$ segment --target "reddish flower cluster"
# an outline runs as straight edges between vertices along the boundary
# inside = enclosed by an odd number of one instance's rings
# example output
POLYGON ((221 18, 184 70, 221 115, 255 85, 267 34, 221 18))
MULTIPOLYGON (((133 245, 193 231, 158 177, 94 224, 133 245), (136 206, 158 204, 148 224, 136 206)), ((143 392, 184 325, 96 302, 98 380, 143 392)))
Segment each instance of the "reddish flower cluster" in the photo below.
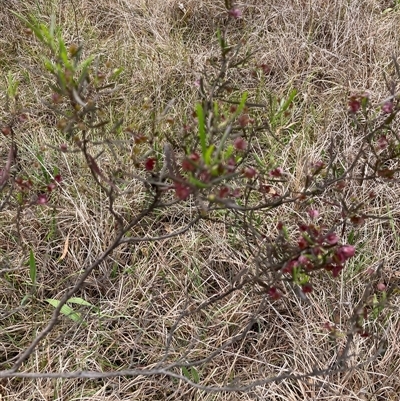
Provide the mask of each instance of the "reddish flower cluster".
POLYGON ((263 72, 266 76, 267 75, 271 74, 272 70, 271 66, 267 65, 269 64, 262 63, 264 64, 260 64, 259 67, 263 72))
POLYGON ((241 192, 239 188, 235 188, 233 189, 225 185, 224 185, 220 187, 218 194, 218 198, 223 199, 228 197, 229 196, 233 198, 238 198, 241 196, 241 192))
POLYGON ((146 170, 148 171, 152 171, 154 168, 156 163, 156 159, 154 158, 147 158, 144 165, 146 170))
POLYGON ((382 112, 385 114, 391 114, 393 112, 394 106, 393 101, 386 101, 382 106, 382 112))
POLYGON ((270 287, 268 291, 268 296, 273 300, 277 300, 281 298, 282 296, 281 292, 275 287, 270 287))
POLYGON ((7 126, 5 126, 1 128, 1 133, 2 131, 3 135, 7 136, 11 134, 11 128, 7 126))
POLYGON ((314 209, 310 209, 308 212, 309 216, 313 219, 317 219, 319 215, 319 214, 318 210, 314 209))
POLYGON ((198 161, 199 163, 200 157, 197 153, 193 153, 186 158, 182 161, 182 169, 185 171, 189 171, 193 172, 197 170, 199 166, 198 161))
POLYGON ((231 173, 235 171, 236 167, 236 162, 234 158, 232 157, 228 159, 226 167, 228 172, 231 173))
POLYGON ((254 168, 250 167, 246 167, 243 169, 243 173, 246 178, 250 179, 254 178, 257 174, 256 170, 254 168))
POLYGON ((229 10, 229 15, 234 18, 237 19, 239 19, 242 15, 242 11, 240 9, 236 8, 231 8, 233 9, 229 10))
POLYGON ((234 141, 234 145, 235 149, 240 150, 246 150, 247 146, 247 142, 242 138, 241 137, 237 137, 234 141))
MULTIPOLYGON (((301 234, 298 239, 297 244, 301 254, 295 258, 288 261, 282 268, 282 273, 290 275, 295 282, 301 286, 303 293, 310 293, 313 289, 312 285, 309 281, 309 273, 314 270, 323 268, 332 272, 333 277, 337 277, 344 267, 345 263, 355 254, 355 247, 351 245, 339 245, 339 236, 334 232, 324 232, 323 228, 317 226, 313 224, 300 224, 299 230, 301 234)), ((313 209, 308 212, 312 219, 316 219, 319 215, 317 210, 313 209)), ((283 222, 279 222, 277 228, 281 231, 284 226, 283 222)), ((275 296, 274 292, 269 297, 275 296)))
POLYGON ((369 95, 366 93, 359 95, 352 95, 350 96, 348 104, 350 113, 355 114, 361 109, 362 104, 363 104, 365 105, 368 101, 369 95))
POLYGON ((251 117, 247 114, 241 114, 238 119, 238 122, 241 128, 245 128, 248 125, 254 123, 254 119, 250 118, 251 117))
POLYGON ((224 186, 221 187, 219 191, 219 195, 217 196, 222 199, 226 197, 230 194, 230 190, 229 187, 228 187, 224 185, 224 186))
POLYGON ((321 161, 317 161, 311 165, 312 170, 312 174, 315 175, 319 173, 325 166, 325 163, 321 161))
POLYGON ((280 167, 278 167, 274 169, 269 172, 270 176, 273 177, 281 177, 283 173, 283 169, 280 167))
POLYGON ((181 200, 185 200, 190 196, 191 190, 189 186, 176 182, 174 185, 175 193, 177 197, 181 200))
POLYGON ((349 106, 349 111, 354 114, 358 112, 361 107, 361 103, 359 99, 355 96, 351 96, 348 104, 349 106))
POLYGON ((388 148, 387 147, 389 143, 387 138, 386 135, 382 135, 378 140, 377 142, 378 146, 378 148, 382 150, 386 148, 388 148))
POLYGON ((24 191, 27 190, 31 189, 33 185, 32 181, 29 179, 25 180, 20 177, 18 177, 15 179, 15 183, 18 185, 19 189, 24 191))
POLYGON ((42 205, 47 204, 48 200, 48 198, 46 194, 39 194, 37 198, 37 204, 42 205))
POLYGON ((308 283, 307 283, 303 285, 302 288, 303 293, 311 293, 313 289, 312 284, 308 283))
POLYGON ((62 177, 59 174, 55 176, 53 181, 47 185, 47 188, 48 192, 52 192, 57 186, 58 183, 59 185, 62 181, 62 177))

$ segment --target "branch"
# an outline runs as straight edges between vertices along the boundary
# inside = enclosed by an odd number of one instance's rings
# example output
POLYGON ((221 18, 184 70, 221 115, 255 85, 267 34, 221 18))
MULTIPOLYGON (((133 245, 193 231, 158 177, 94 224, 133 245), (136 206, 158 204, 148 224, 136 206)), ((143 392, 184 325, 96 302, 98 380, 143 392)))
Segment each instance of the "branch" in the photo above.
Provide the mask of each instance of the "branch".
POLYGON ((155 237, 124 237, 120 240, 119 244, 128 243, 150 242, 153 242, 171 238, 175 237, 184 233, 187 231, 197 223, 201 218, 201 216, 198 216, 189 223, 183 228, 172 233, 155 237))
POLYGON ((127 231, 129 229, 140 222, 150 211, 154 209, 157 198, 155 198, 151 205, 132 221, 126 229, 117 234, 114 240, 111 244, 96 261, 92 263, 89 267, 87 267, 74 286, 68 291, 64 295, 61 299, 59 304, 54 311, 51 319, 44 329, 40 332, 27 348, 20 355, 9 372, 16 372, 27 358, 32 354, 38 344, 50 333, 57 323, 62 308, 73 295, 81 288, 85 281, 94 269, 98 267, 121 243, 120 240, 127 231))
MULTIPOLYGON (((334 369, 327 368, 325 369, 314 369, 308 373, 298 374, 286 373, 271 377, 254 381, 249 384, 241 386, 240 385, 224 386, 204 386, 190 380, 186 377, 163 368, 149 369, 129 369, 109 372, 87 371, 59 372, 54 373, 14 372, 11 370, 0 371, 0 378, 21 378, 34 379, 45 378, 54 379, 58 378, 69 379, 73 379, 77 378, 84 379, 101 379, 117 377, 154 376, 159 376, 161 375, 177 379, 186 383, 192 387, 209 393, 228 392, 240 392, 244 393, 250 391, 256 387, 285 380, 303 380, 310 377, 329 376, 342 372, 346 372, 360 368, 375 360, 381 350, 379 348, 376 354, 364 362, 359 363, 350 367, 334 369)), ((176 368, 180 368, 177 364, 176 368)))

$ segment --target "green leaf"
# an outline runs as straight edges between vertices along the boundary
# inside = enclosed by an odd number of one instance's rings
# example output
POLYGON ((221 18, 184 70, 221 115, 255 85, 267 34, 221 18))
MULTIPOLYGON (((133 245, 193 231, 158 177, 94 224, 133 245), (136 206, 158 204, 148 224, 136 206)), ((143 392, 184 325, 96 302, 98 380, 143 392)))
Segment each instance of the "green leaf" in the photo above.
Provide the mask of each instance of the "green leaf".
POLYGON ((202 105, 198 102, 196 109, 197 116, 198 120, 199 136, 201 148, 203 159, 204 160, 206 155, 207 149, 206 133, 205 124, 204 111, 202 105))
POLYGON ((384 120, 384 124, 387 125, 391 124, 394 119, 397 115, 397 112, 393 112, 384 120))
POLYGON ((194 383, 199 383, 199 381, 200 381, 198 372, 194 366, 192 366, 191 369, 191 373, 193 380, 194 383))
POLYGON ((9 98, 13 98, 16 96, 18 88, 19 82, 15 80, 11 72, 12 71, 9 71, 7 77, 7 96, 8 94, 9 98))
POLYGON ((183 374, 187 379, 191 380, 191 376, 188 370, 184 365, 182 368, 182 372, 183 374))
POLYGON ((94 307, 94 305, 93 305, 87 301, 79 297, 73 297, 68 300, 68 303, 73 303, 84 306, 94 307))
POLYGON ((121 75, 124 70, 121 66, 120 68, 118 68, 114 69, 112 75, 112 79, 116 79, 117 78, 121 75))
POLYGON ((56 76, 58 84, 61 90, 61 93, 65 94, 68 92, 67 89, 67 81, 66 76, 64 70, 60 64, 57 64, 53 73, 56 76))
POLYGON ((30 278, 32 282, 33 286, 34 285, 36 284, 37 272, 36 262, 34 254, 31 248, 30 252, 29 263, 29 268, 30 278))
POLYGON ((223 155, 224 160, 228 160, 232 155, 235 149, 233 145, 230 144, 226 149, 223 155))
POLYGON ((32 16, 30 16, 29 20, 24 17, 20 14, 12 10, 9 11, 16 16, 22 23, 33 31, 35 35, 38 39, 40 41, 43 43, 45 42, 39 25, 37 20, 32 16))
POLYGON ((199 380, 199 375, 195 367, 191 366, 190 369, 190 373, 189 371, 184 365, 182 368, 182 372, 185 377, 189 380, 193 381, 195 383, 199 383, 200 379, 199 380))
POLYGON ((214 117, 217 121, 218 120, 219 112, 219 110, 218 103, 216 102, 213 103, 213 109, 214 117))
POLYGON ((69 59, 68 58, 68 52, 63 39, 60 34, 58 39, 59 43, 59 56, 62 61, 67 69, 73 72, 73 68, 71 63, 69 59))
POLYGON ((49 33, 49 37, 54 38, 55 31, 56 25, 56 18, 54 13, 53 13, 50 18, 50 28, 48 32, 49 33))
POLYGON ((94 56, 90 56, 85 60, 81 62, 77 68, 77 70, 81 71, 81 73, 78 80, 78 85, 80 85, 88 75, 88 70, 93 61, 95 57, 94 56))
POLYGON ((348 244, 353 245, 355 244, 357 238, 356 237, 355 231, 352 229, 349 233, 347 237, 347 240, 348 244))
MULTIPOLYGON (((82 322, 82 318, 80 314, 67 305, 63 305, 61 308, 60 312, 72 320, 76 322, 82 322)), ((46 299, 47 302, 55 308, 59 307, 60 302, 59 300, 53 299, 46 299)))
POLYGON ((278 111, 277 113, 277 117, 283 114, 289 107, 291 105, 297 94, 297 90, 296 89, 292 89, 294 90, 291 90, 287 99, 286 100, 282 100, 278 111))
POLYGON ((207 149, 205 154, 204 157, 204 162, 207 164, 205 165, 210 165, 212 161, 212 155, 215 148, 215 146, 214 145, 210 145, 207 149))
POLYGON ((224 50, 226 46, 225 40, 223 38, 221 34, 221 30, 218 28, 216 32, 216 35, 220 46, 222 50, 224 50))
POLYGON ((21 301, 20 305, 23 306, 27 304, 31 298, 33 296, 30 294, 26 294, 21 301))
POLYGON ((204 183, 201 181, 197 179, 192 176, 190 176, 189 179, 189 183, 196 186, 198 188, 208 188, 209 186, 209 185, 204 183))
POLYGON ((265 162, 262 160, 261 159, 257 154, 254 154, 254 157, 257 163, 258 167, 263 168, 265 168, 265 162))
POLYGON ((297 284, 299 284, 298 280, 299 276, 299 268, 297 267, 293 267, 292 272, 293 282, 297 284))
POLYGON ((92 56, 94 55, 90 56, 86 59, 82 61, 79 65, 77 69, 80 70, 82 69, 83 70, 87 69, 91 64, 93 61, 95 57, 96 56, 92 56))
POLYGON ((289 235, 288 228, 285 226, 283 226, 282 230, 284 238, 287 240, 289 240, 289 235))
POLYGON ((50 26, 50 31, 45 24, 39 24, 39 28, 41 32, 43 39, 43 43, 47 45, 51 50, 54 54, 56 52, 56 48, 53 34, 52 33, 51 28, 50 26))
POLYGON ((46 236, 46 240, 48 240, 48 241, 54 238, 55 236, 57 224, 57 221, 55 217, 55 214, 53 213, 48 234, 46 236))
POLYGON ((248 92, 244 92, 241 98, 241 100, 239 104, 235 113, 235 115, 239 115, 243 110, 246 104, 246 103, 248 96, 248 92))
POLYGON ((61 94, 59 95, 63 95, 66 93, 64 92, 63 92, 61 88, 57 86, 50 83, 49 82, 49 87, 56 93, 61 94))
POLYGON ((55 74, 56 71, 55 68, 54 64, 48 59, 44 59, 43 62, 46 69, 48 71, 53 74, 55 74))

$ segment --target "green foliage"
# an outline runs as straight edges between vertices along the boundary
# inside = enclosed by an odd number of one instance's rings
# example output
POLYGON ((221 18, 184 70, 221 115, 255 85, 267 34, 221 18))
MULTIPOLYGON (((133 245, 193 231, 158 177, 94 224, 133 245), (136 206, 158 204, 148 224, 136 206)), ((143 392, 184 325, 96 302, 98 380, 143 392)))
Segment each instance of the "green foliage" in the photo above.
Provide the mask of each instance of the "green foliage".
POLYGON ((184 366, 182 368, 182 372, 185 377, 195 383, 199 383, 200 379, 197 369, 193 366, 189 366, 191 367, 188 369, 184 366))
MULTIPOLYGON (((70 305, 64 304, 61 308, 60 312, 67 317, 73 321, 77 323, 81 323, 83 326, 87 326, 87 322, 84 321, 81 314, 73 309, 70 305)), ((95 307, 92 304, 83 299, 79 297, 72 297, 66 302, 69 303, 76 304, 81 306, 85 306, 93 308, 95 307)), ((56 308, 60 305, 60 301, 55 299, 46 299, 47 302, 55 308, 56 308)))
POLYGON ((371 316, 372 319, 375 320, 379 317, 383 310, 384 310, 387 303, 387 293, 386 291, 382 291, 380 295, 374 294, 373 295, 372 307, 371 316))
MULTIPOLYGON (((51 84, 52 89, 57 93, 61 95, 65 95, 74 100, 82 106, 84 105, 79 93, 82 85, 88 77, 90 68, 94 60, 94 56, 90 56, 86 59, 81 61, 82 48, 72 44, 68 50, 65 42, 62 36, 62 32, 60 28, 56 27, 54 14, 51 18, 50 28, 31 15, 27 18, 17 13, 14 13, 28 28, 32 30, 38 40, 50 50, 53 59, 47 58, 43 55, 43 63, 45 67, 56 79, 57 85, 51 84)), ((120 71, 115 71, 115 75, 119 75, 120 71)))
MULTIPOLYGON (((81 323, 82 322, 82 318, 80 314, 81 313, 79 313, 75 311, 69 306, 65 304, 61 308, 61 313, 69 318, 75 322, 81 323)), ((60 305, 60 301, 55 299, 46 299, 47 302, 55 308, 56 308, 60 305)))
POLYGON ((18 89, 19 83, 19 82, 15 80, 11 72, 9 72, 7 76, 7 95, 9 99, 13 99, 16 97, 18 89))

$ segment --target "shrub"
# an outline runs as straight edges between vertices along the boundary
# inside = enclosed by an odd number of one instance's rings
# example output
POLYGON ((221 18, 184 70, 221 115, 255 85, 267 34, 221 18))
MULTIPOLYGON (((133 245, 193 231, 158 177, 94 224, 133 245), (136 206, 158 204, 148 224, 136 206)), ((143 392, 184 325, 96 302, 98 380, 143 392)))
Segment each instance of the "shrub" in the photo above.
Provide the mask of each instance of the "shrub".
MULTIPOLYGON (((22 247, 28 261, 31 289, 22 303, 41 308, 44 299, 55 308, 52 317, 30 343, 9 360, 0 377, 23 377, 98 378, 116 376, 168 376, 188 382, 195 387, 209 391, 244 391, 261 384, 290 378, 301 379, 312 376, 330 374, 354 367, 346 364, 351 358, 352 344, 356 336, 365 337, 375 344, 374 358, 381 354, 384 337, 376 321, 384 317, 392 294, 380 280, 382 265, 370 272, 370 279, 349 318, 348 327, 339 329, 334 322, 321 322, 329 341, 338 342, 344 339, 344 346, 334 363, 301 375, 292 372, 245 382, 213 385, 202 384, 201 371, 207 369, 207 364, 241 342, 249 340, 262 311, 269 307, 278 307, 294 297, 304 306, 314 294, 314 280, 323 280, 330 286, 340 277, 346 277, 347 266, 358 253, 355 236, 366 220, 385 218, 368 214, 368 202, 375 202, 372 187, 368 201, 347 196, 349 185, 382 182, 392 185, 397 182, 399 147, 399 138, 392 128, 400 107, 394 83, 389 85, 390 95, 380 106, 373 105, 367 94, 351 94, 348 101, 349 115, 358 138, 358 150, 346 162, 336 156, 345 145, 336 137, 318 160, 310 160, 299 187, 293 170, 283 168, 279 162, 279 155, 289 138, 276 137, 276 128, 284 123, 288 136, 296 127, 294 113, 300 100, 296 89, 291 88, 285 98, 278 100, 271 95, 269 104, 258 103, 251 93, 235 85, 235 75, 251 58, 244 43, 230 45, 226 28, 216 33, 220 54, 207 66, 200 79, 194 83, 198 89, 198 100, 191 115, 184 116, 185 123, 180 134, 158 131, 156 122, 167 118, 172 126, 177 121, 167 116, 173 101, 159 114, 153 110, 148 133, 141 133, 125 123, 122 117, 106 112, 113 109, 114 93, 122 68, 113 69, 94 56, 84 57, 84 47, 78 44, 67 45, 60 30, 52 23, 49 27, 33 18, 19 17, 43 48, 44 83, 50 92, 43 101, 48 111, 57 117, 57 139, 35 153, 39 164, 18 171, 19 149, 24 138, 23 123, 28 114, 18 105, 17 82, 10 76, 8 80, 8 113, 0 128, 9 150, 7 159, 0 176, 2 200, 0 212, 14 211, 17 242, 22 234, 20 228, 28 211, 41 214, 44 209, 52 212, 42 214, 46 225, 57 214, 58 194, 62 191, 73 195, 74 188, 65 182, 63 165, 47 165, 46 151, 58 152, 59 159, 72 157, 85 161, 78 169, 90 172, 92 182, 100 191, 100 202, 106 201, 109 214, 106 224, 113 228, 113 240, 103 244, 104 251, 84 267, 74 285, 64 287, 60 299, 43 297, 39 290, 35 250, 22 247), (163 353, 155 364, 133 369, 127 365, 119 371, 22 372, 23 365, 56 327, 62 313, 82 327, 88 323, 73 306, 79 305, 94 308, 93 304, 78 296, 90 276, 120 248, 145 243, 160 243, 193 231, 204 221, 232 231, 234 245, 242 247, 243 264, 227 287, 210 294, 199 303, 188 301, 169 328, 163 353), (220 301, 228 298, 235 292, 249 293, 260 303, 249 319, 227 335, 215 349, 202 358, 195 356, 203 328, 191 337, 180 338, 179 332, 184 322, 196 315, 210 316, 217 311, 220 301), (183 218, 180 228, 165 232, 158 217, 172 210, 183 218), (300 216, 290 221, 281 220, 281 209, 293 204, 300 216), (122 205, 127 196, 134 196, 135 210, 127 212, 122 205), (140 191, 130 192, 129 182, 141 183, 140 191), (274 224, 274 234, 266 233, 265 226, 274 224)), ((226 18, 233 20, 241 18, 240 9, 226 1, 226 18)), ((269 71, 263 63, 254 69, 254 78, 259 81, 269 71)), ((396 71, 400 69, 395 59, 396 71)))

